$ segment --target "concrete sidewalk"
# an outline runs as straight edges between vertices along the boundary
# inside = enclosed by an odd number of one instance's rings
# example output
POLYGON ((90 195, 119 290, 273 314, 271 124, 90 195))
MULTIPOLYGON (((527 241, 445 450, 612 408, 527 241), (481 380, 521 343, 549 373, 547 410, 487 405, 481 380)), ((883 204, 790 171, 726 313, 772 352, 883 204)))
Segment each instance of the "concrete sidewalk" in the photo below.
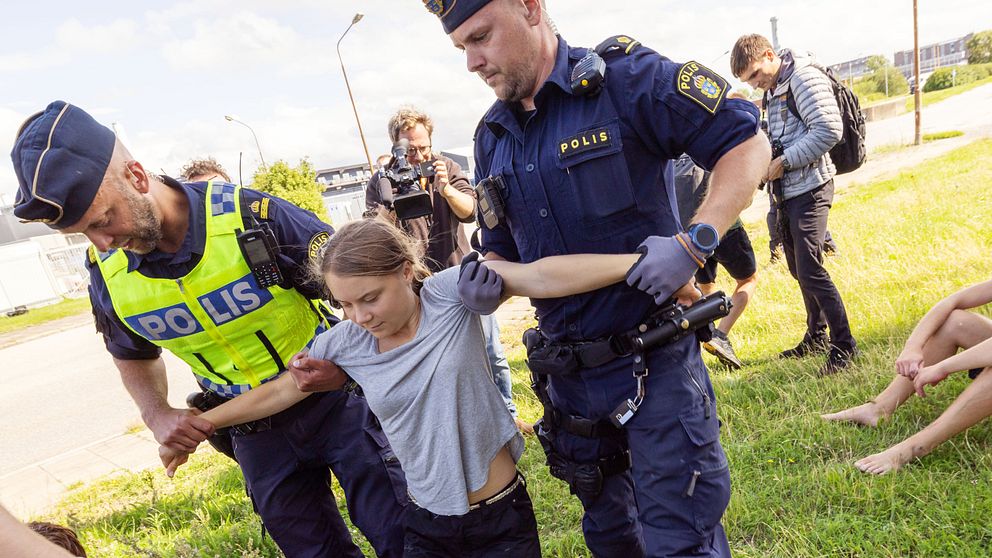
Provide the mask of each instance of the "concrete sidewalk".
POLYGON ((68 491, 95 480, 126 472, 134 472, 160 466, 157 451, 158 445, 154 440, 150 431, 144 430, 137 433, 114 436, 65 453, 56 457, 36 463, 0 477, 0 502, 19 518, 25 520, 43 513, 58 503, 68 491))

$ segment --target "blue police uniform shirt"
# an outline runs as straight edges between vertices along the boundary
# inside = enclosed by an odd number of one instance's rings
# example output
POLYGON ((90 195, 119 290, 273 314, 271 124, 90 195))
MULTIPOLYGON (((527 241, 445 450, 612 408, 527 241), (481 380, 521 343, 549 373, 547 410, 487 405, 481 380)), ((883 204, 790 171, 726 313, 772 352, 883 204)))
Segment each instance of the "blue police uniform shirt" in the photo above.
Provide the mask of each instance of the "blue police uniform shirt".
MULTIPOLYGON (((570 48, 560 36, 554 68, 534 98, 536 110, 522 113, 519 103, 496 102, 480 122, 475 143, 476 181, 491 175, 502 175, 506 184, 506 220, 494 229, 482 228, 482 247, 511 261, 530 262, 547 256, 584 253, 632 253, 648 235, 672 236, 680 229, 666 196, 666 186, 674 177, 671 161, 684 152, 709 171, 726 152, 757 133, 759 126, 759 110, 747 101, 723 98, 713 108, 678 90, 680 78, 686 76, 688 65, 677 64, 641 45, 627 55, 609 55, 604 89, 595 96, 572 95, 569 83, 571 69, 588 49, 570 48)), ((533 300, 543 330, 551 339, 590 340, 631 329, 655 309, 651 296, 621 283, 594 292, 562 298, 533 300)))
MULTIPOLYGON (((304 296, 314 299, 324 298, 319 286, 310 281, 307 268, 313 251, 333 232, 332 228, 313 214, 283 199, 246 188, 242 189, 245 205, 257 221, 268 223, 274 233, 280 252, 278 264, 282 272, 304 296)), ((206 235, 205 197, 207 193, 207 182, 180 183, 169 177, 162 178, 169 187, 183 190, 189 200, 189 227, 180 247, 174 254, 156 250, 144 255, 127 252, 129 272, 135 270, 149 277, 174 279, 187 275, 199 262, 204 250, 206 235)), ((99 267, 87 259, 90 276, 89 295, 97 328, 103 335, 108 352, 116 358, 124 360, 155 359, 161 354, 161 349, 125 326, 114 311, 110 297, 99 267)), ((252 226, 251 217, 242 212, 246 230, 252 226)))

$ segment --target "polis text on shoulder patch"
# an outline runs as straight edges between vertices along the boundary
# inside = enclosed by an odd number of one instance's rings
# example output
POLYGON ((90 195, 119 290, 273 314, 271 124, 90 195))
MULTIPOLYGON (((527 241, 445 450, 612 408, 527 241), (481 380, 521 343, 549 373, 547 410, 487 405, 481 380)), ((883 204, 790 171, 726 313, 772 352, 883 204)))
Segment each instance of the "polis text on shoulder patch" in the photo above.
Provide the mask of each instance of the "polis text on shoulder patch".
POLYGON ((330 237, 329 233, 325 231, 322 231, 315 234, 308 243, 308 256, 311 261, 316 260, 324 244, 328 241, 330 237))
POLYGON ((678 74, 677 83, 678 91, 698 103, 711 113, 715 113, 725 96, 728 88, 726 80, 721 77, 716 73, 695 61, 690 61, 682 65, 678 74))
POLYGON ((608 127, 602 127, 582 132, 560 140, 559 143, 559 159, 563 160, 567 157, 595 149, 608 147, 613 145, 613 140, 608 127))

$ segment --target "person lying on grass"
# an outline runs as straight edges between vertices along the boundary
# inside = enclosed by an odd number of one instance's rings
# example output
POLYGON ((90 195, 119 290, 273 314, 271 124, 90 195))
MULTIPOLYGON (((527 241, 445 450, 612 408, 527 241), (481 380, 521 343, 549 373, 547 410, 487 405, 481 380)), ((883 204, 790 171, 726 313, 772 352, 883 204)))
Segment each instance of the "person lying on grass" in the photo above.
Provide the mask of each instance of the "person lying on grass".
POLYGON ((872 427, 889 416, 915 392, 919 397, 926 397, 925 387, 936 385, 954 372, 967 370, 974 380, 936 420, 919 432, 881 452, 856 461, 856 468, 868 473, 881 474, 896 470, 914 459, 925 456, 940 444, 992 414, 992 334, 992 320, 967 310, 992 302, 992 280, 963 289, 942 300, 929 310, 913 330, 896 362, 897 376, 874 400, 840 412, 822 415, 825 420, 846 421, 872 427))
MULTIPOLYGON (((621 281, 639 255, 575 255, 551 257, 527 264, 469 261, 431 276, 418 256, 415 241, 387 222, 371 219, 346 224, 328 241, 318 267, 332 297, 340 303, 348 319, 315 338, 309 356, 335 362, 360 385, 404 469, 414 509, 409 512, 405 540, 406 556, 436 551, 461 556, 473 551, 504 552, 516 556, 541 556, 536 523, 522 476, 515 467, 525 444, 491 377, 479 313, 469 309, 459 296, 460 281, 494 284, 502 278, 503 294, 547 298, 583 293, 621 281), (457 539, 455 550, 446 544, 457 539)), ((246 422, 277 413, 310 395, 299 391, 290 374, 286 374, 199 416, 219 427, 246 422)), ((159 452, 170 476, 188 456, 164 447, 159 452)))

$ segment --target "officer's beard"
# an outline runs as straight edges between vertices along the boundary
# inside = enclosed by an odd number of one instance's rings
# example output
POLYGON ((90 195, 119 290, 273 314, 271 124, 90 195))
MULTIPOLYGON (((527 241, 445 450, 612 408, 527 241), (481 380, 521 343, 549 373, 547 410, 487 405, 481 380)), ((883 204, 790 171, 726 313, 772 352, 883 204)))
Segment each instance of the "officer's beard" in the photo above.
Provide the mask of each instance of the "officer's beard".
POLYGON ((531 96, 536 78, 535 72, 531 65, 529 60, 523 59, 511 66, 507 67, 500 72, 502 79, 502 83, 492 89, 499 100, 506 102, 518 102, 531 96))
POLYGON ((128 250, 140 254, 146 254, 154 250, 163 237, 162 224, 160 220, 153 211, 151 201, 132 190, 125 193, 129 210, 133 220, 133 230, 128 250))

